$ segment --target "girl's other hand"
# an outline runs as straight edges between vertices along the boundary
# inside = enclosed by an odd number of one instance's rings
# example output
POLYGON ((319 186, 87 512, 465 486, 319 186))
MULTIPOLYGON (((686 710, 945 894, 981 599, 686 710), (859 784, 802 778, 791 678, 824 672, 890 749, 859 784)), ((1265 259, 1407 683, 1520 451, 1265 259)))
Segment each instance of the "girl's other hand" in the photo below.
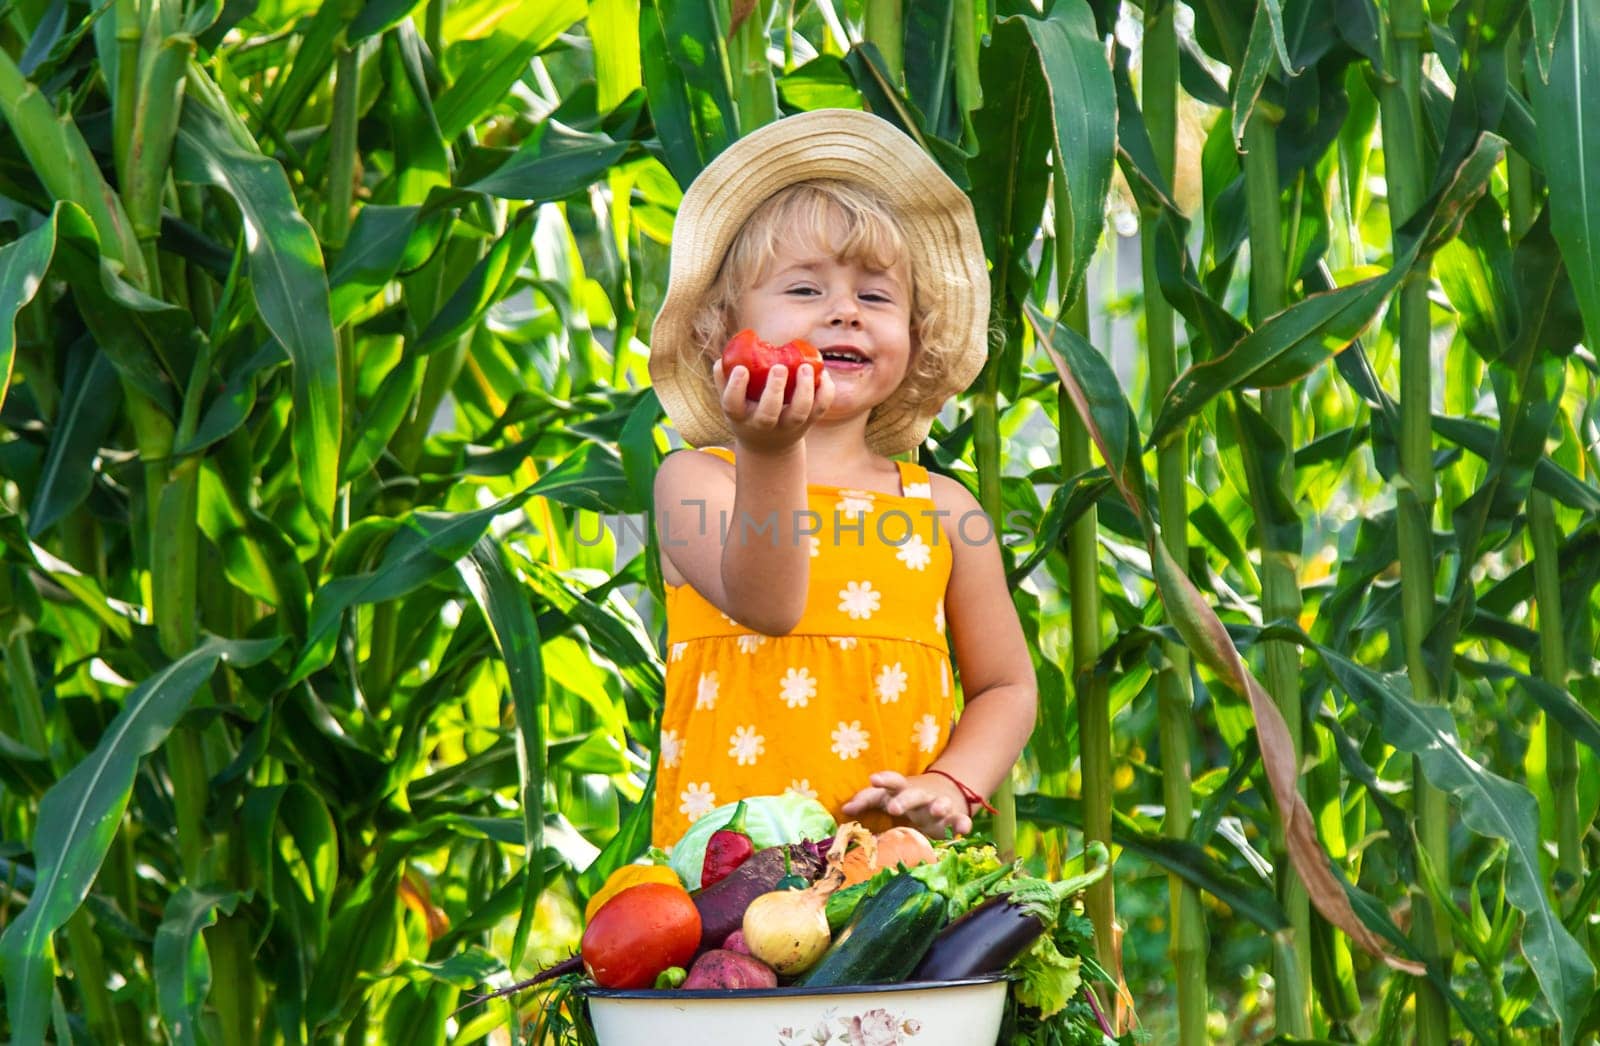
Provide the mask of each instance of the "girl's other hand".
POLYGON ((834 387, 831 377, 824 370, 820 387, 816 386, 810 364, 800 366, 795 393, 786 405, 782 398, 788 381, 788 369, 780 364, 772 368, 760 399, 752 401, 745 398, 750 374, 744 366, 736 366, 727 374, 720 359, 713 366, 713 377, 723 411, 737 442, 746 447, 760 451, 783 450, 798 442, 810 427, 826 413, 833 399, 834 387))
POLYGON ((880 771, 869 776, 869 787, 862 789, 841 807, 845 814, 855 816, 871 810, 881 810, 890 816, 903 819, 934 840, 944 838, 947 829, 959 836, 971 833, 972 823, 966 799, 952 782, 937 774, 904 775, 891 771, 880 771))

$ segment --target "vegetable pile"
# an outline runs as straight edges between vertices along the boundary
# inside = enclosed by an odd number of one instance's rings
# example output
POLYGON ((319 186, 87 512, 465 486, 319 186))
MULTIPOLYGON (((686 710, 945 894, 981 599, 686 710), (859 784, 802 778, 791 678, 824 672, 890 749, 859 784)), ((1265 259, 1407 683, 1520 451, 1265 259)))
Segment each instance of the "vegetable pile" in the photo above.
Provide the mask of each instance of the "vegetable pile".
MULTIPOLYGON (((1057 882, 1034 878, 1015 863, 1001 863, 994 845, 973 837, 934 843, 912 828, 900 827, 875 836, 854 822, 826 826, 787 796, 752 798, 703 816, 671 855, 671 882, 663 865, 636 864, 620 867, 590 901, 579 957, 584 978, 601 988, 740 991, 789 985, 819 987, 955 980, 1005 973, 1012 979, 1003 1042, 1071 1045, 1116 1043, 1083 983, 1085 977, 1107 979, 1093 961, 1091 924, 1067 902, 1105 872, 1104 854, 1095 869, 1057 882), (807 829, 785 836, 771 825, 799 820, 807 829), (753 837, 751 825, 764 825, 761 838, 753 837)), ((561 971, 577 977, 571 961, 561 971)))

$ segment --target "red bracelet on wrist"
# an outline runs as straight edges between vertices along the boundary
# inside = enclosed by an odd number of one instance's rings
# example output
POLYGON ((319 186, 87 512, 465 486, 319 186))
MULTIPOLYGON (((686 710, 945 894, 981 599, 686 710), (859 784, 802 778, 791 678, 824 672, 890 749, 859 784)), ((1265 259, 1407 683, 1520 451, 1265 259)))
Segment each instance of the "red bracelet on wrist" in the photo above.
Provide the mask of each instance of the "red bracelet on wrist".
POLYGON ((952 775, 945 771, 930 767, 925 772, 941 776, 952 782, 958 789, 969 806, 969 814, 972 806, 977 806, 993 815, 998 811, 978 793, 952 775))

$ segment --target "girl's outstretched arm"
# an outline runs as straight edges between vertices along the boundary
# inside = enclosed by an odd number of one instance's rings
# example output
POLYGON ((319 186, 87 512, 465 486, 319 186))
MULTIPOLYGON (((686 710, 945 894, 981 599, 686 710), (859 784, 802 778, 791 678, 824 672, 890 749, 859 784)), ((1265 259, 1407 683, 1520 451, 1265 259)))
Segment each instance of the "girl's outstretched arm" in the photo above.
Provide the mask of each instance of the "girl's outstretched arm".
POLYGON ((759 632, 778 636, 792 630, 804 611, 809 577, 809 546, 799 535, 806 504, 806 457, 802 436, 832 401, 831 379, 813 394, 808 367, 804 367, 791 403, 784 405, 782 397, 787 375, 781 366, 774 368, 759 402, 744 399, 749 374, 740 366, 725 378, 720 361, 713 370, 725 415, 734 433, 734 466, 706 453, 676 453, 663 460, 654 485, 657 530, 668 582, 686 582, 735 621, 759 632))
MULTIPOLYGON (((986 798, 1006 778, 1033 730, 1037 704, 1037 685, 1032 659, 1006 582, 997 533, 971 494, 957 481, 938 475, 931 476, 935 504, 943 514, 945 536, 952 542, 953 562, 945 600, 946 615, 965 699, 964 710, 943 752, 931 763, 986 798)), ((969 805, 955 784, 938 774, 903 775, 882 771, 842 809, 850 815, 874 808, 906 818, 936 838, 947 827, 961 835, 971 830, 969 805)))

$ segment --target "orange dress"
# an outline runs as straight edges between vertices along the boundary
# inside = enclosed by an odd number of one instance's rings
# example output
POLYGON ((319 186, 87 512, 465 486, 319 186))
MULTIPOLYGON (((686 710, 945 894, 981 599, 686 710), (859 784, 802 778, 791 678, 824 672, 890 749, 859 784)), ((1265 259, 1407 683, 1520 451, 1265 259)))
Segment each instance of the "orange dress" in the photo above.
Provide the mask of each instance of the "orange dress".
MULTIPOLYGON (((807 603, 797 627, 782 637, 767 636, 737 624, 688 584, 666 587, 668 646, 652 831, 654 845, 671 846, 697 817, 739 797, 796 791, 811 796, 840 818, 840 809, 879 769, 918 774, 944 749, 956 710, 945 630, 944 600, 953 554, 935 508, 925 468, 900 462, 900 495, 811 484, 803 529, 810 530, 811 559, 807 603)), ((706 450, 731 462, 733 453, 720 447, 706 450)), ((752 530, 747 540, 770 540, 752 530)))

